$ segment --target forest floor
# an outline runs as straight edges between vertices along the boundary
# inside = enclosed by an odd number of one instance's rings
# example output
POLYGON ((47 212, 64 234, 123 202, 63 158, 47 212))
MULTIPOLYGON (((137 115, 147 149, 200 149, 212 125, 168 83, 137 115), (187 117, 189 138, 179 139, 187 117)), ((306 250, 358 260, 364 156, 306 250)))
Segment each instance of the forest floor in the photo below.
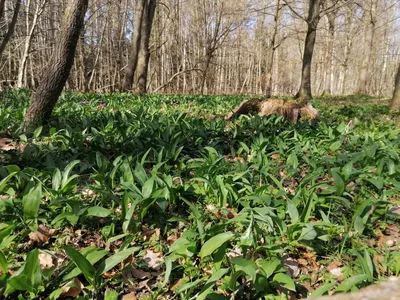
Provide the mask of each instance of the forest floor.
POLYGON ((294 125, 281 117, 242 116, 232 122, 223 118, 246 97, 240 96, 171 96, 153 95, 138 97, 127 94, 108 95, 67 93, 63 95, 48 126, 37 129, 31 137, 21 134, 18 129, 28 105, 29 95, 26 91, 4 91, 0 100, 0 299, 55 299, 65 297, 84 299, 296 299, 355 290, 400 274, 400 117, 387 109, 388 101, 356 96, 315 99, 312 104, 321 111, 322 120, 314 125, 304 121, 294 125))

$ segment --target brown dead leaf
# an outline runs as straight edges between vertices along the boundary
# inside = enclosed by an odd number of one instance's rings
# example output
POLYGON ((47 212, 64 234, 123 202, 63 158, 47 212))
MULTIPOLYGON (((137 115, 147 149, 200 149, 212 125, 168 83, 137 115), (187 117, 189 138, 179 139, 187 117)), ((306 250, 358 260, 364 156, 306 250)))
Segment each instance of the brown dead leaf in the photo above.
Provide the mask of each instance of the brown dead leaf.
POLYGON ((45 225, 41 224, 36 232, 32 232, 29 234, 30 242, 37 243, 44 243, 48 241, 56 232, 54 229, 50 229, 50 231, 45 225))
POLYGON ((174 291, 180 287, 187 283, 187 280, 180 278, 182 279, 180 279, 170 288, 173 292, 174 291))
POLYGON ((163 258, 162 257, 163 254, 159 252, 158 253, 148 249, 145 256, 143 258, 147 264, 149 268, 156 270, 159 270, 162 266, 164 262, 163 258))
POLYGON ((72 297, 74 298, 78 296, 81 292, 84 287, 82 283, 80 282, 78 278, 75 278, 62 287, 63 291, 61 295, 65 297, 72 297))
POLYGON ((147 241, 151 239, 154 240, 159 240, 160 234, 160 230, 159 228, 155 228, 157 229, 146 231, 148 232, 145 232, 143 237, 144 241, 147 241))
POLYGON ((331 261, 327 268, 327 271, 331 272, 330 271, 332 270, 343 266, 343 265, 340 261, 336 260, 332 260, 334 261, 331 261))
POLYGON ((40 266, 42 270, 46 269, 50 269, 50 268, 54 267, 53 258, 50 254, 44 253, 40 253, 38 257, 39 258, 40 266))
POLYGON ((139 299, 137 298, 135 293, 132 292, 132 293, 127 294, 123 296, 121 300, 135 300, 139 299))
POLYGON ((143 270, 138 269, 134 269, 129 273, 135 278, 141 280, 152 278, 152 275, 148 272, 143 271, 143 270))
POLYGON ((280 158, 279 154, 275 153, 276 154, 272 154, 271 157, 272 159, 277 160, 280 158))
POLYGON ((8 195, 0 195, 0 201, 3 201, 8 199, 11 197, 8 195))
POLYGON ((180 235, 176 233, 177 234, 173 234, 167 237, 167 243, 170 247, 180 236, 180 235))

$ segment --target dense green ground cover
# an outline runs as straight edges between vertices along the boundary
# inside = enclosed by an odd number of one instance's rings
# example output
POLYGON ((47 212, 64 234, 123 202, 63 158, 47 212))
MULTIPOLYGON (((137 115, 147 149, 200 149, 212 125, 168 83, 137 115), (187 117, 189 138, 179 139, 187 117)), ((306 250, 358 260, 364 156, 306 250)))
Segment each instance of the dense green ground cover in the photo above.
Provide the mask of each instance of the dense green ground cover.
POLYGON ((399 234, 397 207, 400 200, 400 132, 397 116, 390 113, 383 102, 367 98, 332 98, 315 100, 314 105, 320 108, 323 120, 317 124, 302 122, 295 125, 277 116, 267 118, 242 116, 239 120, 226 123, 222 117, 245 98, 236 96, 150 96, 137 98, 126 94, 102 95, 64 94, 48 127, 39 128, 33 136, 19 135, 18 129, 27 106, 28 94, 22 91, 5 91, 0 101, 0 273, 0 296, 16 299, 51 298, 80 295, 81 299, 117 299, 117 295, 131 294, 129 299, 228 299, 279 299, 353 290, 400 273, 400 250, 396 244, 399 234), (64 286, 73 280, 76 286, 68 289, 64 286))

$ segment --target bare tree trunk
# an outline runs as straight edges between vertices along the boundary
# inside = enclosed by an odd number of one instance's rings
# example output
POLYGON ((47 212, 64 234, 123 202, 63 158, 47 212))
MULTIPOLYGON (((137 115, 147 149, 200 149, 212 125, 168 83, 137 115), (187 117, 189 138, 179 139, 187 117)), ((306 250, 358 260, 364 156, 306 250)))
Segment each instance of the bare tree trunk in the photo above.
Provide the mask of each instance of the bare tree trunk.
MULTIPOLYGON (((6 33, 0 45, 0 59, 10 39, 14 32, 16 23, 17 23, 18 16, 20 9, 22 0, 16 0, 16 2, 11 22, 10 22, 6 33)), ((1 4, 0 4, 3 11, 2 10, 1 15, 1 19, 4 13, 4 8, 5 0, 2 0, 1 4)))
POLYGON ((395 77, 395 87, 393 96, 391 104, 391 109, 396 111, 400 111, 400 63, 395 77))
POLYGON ((325 73, 326 78, 325 83, 324 93, 331 94, 333 94, 334 79, 333 68, 334 50, 335 43, 334 45, 335 39, 335 25, 336 13, 334 10, 332 13, 328 14, 327 15, 329 32, 327 50, 327 57, 325 73))
POLYGON ((52 58, 48 66, 47 72, 45 74, 35 93, 31 97, 30 105, 27 112, 22 126, 23 130, 29 132, 50 118, 54 107, 62 91, 67 80, 74 61, 74 57, 78 40, 83 27, 85 14, 88 6, 88 0, 71 0, 65 12, 61 31, 61 35, 52 58))
POLYGON ((266 63, 266 86, 265 88, 266 98, 270 98, 271 96, 272 91, 273 71, 275 51, 279 46, 279 45, 280 44, 276 45, 276 38, 279 30, 280 22, 280 10, 281 12, 280 0, 276 0, 276 8, 274 16, 274 26, 272 35, 268 49, 266 63))
POLYGON ((364 50, 362 62, 360 67, 357 88, 355 94, 368 94, 369 65, 371 64, 372 50, 373 50, 375 31, 376 18, 377 0, 372 0, 371 3, 370 11, 364 10, 363 17, 363 21, 369 17, 368 22, 368 28, 365 32, 365 37, 364 50))
POLYGON ((143 14, 141 30, 141 36, 139 52, 138 54, 137 69, 136 92, 142 94, 147 93, 147 77, 150 55, 150 51, 149 46, 152 27, 155 12, 156 4, 156 0, 146 0, 146 2, 143 10, 143 14))
MULTIPOLYGON (((23 82, 25 78, 26 74, 27 65, 27 61, 32 44, 32 42, 39 18, 43 12, 44 7, 47 1, 48 0, 44 0, 40 3, 38 3, 34 14, 32 22, 31 27, 29 30, 28 35, 25 42, 24 51, 21 60, 18 73, 17 86, 18 88, 22 88, 26 83, 27 82, 23 82)), ((29 29, 30 1, 28 1, 27 8, 27 26, 29 29)))
POLYGON ((319 22, 320 16, 320 12, 321 0, 310 0, 308 15, 307 20, 307 32, 305 42, 303 57, 302 69, 300 89, 299 90, 295 97, 301 99, 308 100, 312 99, 311 84, 311 68, 315 42, 316 38, 317 28, 319 22))
POLYGON ((136 6, 134 20, 134 27, 132 37, 132 42, 129 60, 126 69, 124 82, 123 89, 126 91, 131 90, 133 85, 134 77, 137 65, 138 60, 138 56, 140 47, 141 35, 142 29, 141 31, 144 9, 144 7, 147 0, 136 0, 136 6))

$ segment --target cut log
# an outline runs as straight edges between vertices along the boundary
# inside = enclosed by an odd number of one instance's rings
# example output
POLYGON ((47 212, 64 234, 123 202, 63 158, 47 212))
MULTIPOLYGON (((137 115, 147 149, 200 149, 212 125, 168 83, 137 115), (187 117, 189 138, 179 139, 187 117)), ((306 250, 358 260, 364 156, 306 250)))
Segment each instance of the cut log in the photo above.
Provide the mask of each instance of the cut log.
POLYGON ((249 99, 245 100, 225 118, 228 120, 230 120, 244 114, 248 115, 252 115, 257 114, 261 116, 268 116, 272 115, 276 113, 286 118, 295 124, 300 118, 310 120, 319 120, 320 118, 319 112, 314 108, 310 102, 300 102, 291 100, 269 99, 249 99))

